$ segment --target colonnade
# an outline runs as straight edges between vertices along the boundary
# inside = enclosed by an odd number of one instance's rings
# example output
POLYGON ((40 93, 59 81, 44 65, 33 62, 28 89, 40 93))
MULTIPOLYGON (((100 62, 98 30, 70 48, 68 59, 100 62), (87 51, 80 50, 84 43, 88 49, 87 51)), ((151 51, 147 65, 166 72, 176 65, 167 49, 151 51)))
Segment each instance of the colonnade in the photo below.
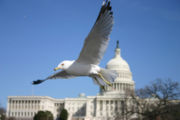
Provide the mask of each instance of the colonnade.
POLYGON ((112 87, 107 85, 105 86, 105 90, 107 91, 111 90, 112 92, 113 90, 120 91, 130 90, 134 90, 134 84, 124 83, 118 83, 114 82, 112 85, 112 87))
POLYGON ((40 109, 40 100, 13 100, 9 99, 8 102, 8 116, 17 117, 30 117, 34 116, 36 112, 40 109))

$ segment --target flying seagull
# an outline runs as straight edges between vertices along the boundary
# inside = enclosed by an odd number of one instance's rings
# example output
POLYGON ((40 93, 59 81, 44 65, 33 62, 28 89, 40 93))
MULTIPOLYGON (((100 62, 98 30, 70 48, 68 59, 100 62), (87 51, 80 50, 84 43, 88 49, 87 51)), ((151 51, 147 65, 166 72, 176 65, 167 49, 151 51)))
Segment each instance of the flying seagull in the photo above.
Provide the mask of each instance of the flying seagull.
POLYGON ((110 4, 110 0, 104 0, 99 14, 95 23, 85 40, 84 45, 77 60, 72 60, 74 61, 67 60, 60 62, 60 64, 54 69, 55 71, 60 69, 62 70, 58 72, 46 78, 47 79, 33 81, 33 85, 39 84, 47 80, 51 79, 64 78, 68 78, 82 76, 88 76, 92 78, 96 84, 97 84, 102 88, 106 85, 112 86, 112 82, 114 81, 117 76, 117 74, 113 71, 102 68, 98 66, 99 63, 103 56, 108 44, 109 40, 109 36, 112 30, 113 24, 113 14, 112 9, 110 4))

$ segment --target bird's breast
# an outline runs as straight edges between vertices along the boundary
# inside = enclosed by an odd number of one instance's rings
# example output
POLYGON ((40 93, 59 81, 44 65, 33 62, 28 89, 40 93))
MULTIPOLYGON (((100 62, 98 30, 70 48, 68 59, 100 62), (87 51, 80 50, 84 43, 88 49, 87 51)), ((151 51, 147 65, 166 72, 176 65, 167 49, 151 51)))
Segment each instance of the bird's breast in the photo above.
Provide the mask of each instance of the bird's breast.
POLYGON ((85 76, 89 75, 89 72, 91 68, 90 65, 82 64, 76 62, 70 66, 66 71, 70 74, 77 76, 85 76))
POLYGON ((92 74, 96 74, 100 69, 97 65, 85 64, 83 64, 76 62, 70 66, 66 71, 70 74, 77 76, 88 76, 92 74))

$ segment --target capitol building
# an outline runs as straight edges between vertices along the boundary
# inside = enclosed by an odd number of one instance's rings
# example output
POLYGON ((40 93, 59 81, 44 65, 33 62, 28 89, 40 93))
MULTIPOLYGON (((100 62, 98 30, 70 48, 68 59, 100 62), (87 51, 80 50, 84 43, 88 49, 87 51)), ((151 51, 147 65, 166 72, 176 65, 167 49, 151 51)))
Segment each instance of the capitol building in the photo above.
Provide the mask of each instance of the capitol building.
POLYGON ((8 99, 7 109, 7 113, 6 113, 8 117, 14 117, 18 119, 16 120, 33 120, 33 116, 39 111, 41 110, 43 111, 47 110, 53 113, 54 119, 56 119, 59 114, 60 111, 64 108, 68 111, 69 115, 68 120, 119 120, 117 116, 122 116, 124 111, 124 104, 127 104, 124 100, 126 96, 126 91, 129 90, 134 91, 135 87, 135 84, 132 78, 132 74, 129 66, 127 62, 123 59, 121 55, 121 51, 117 41, 117 46, 115 50, 115 56, 107 63, 106 68, 110 70, 115 70, 118 74, 118 76, 112 84, 112 86, 105 86, 104 90, 100 89, 100 93, 97 94, 99 95, 93 96, 87 96, 84 94, 80 94, 79 97, 75 98, 71 98, 57 99, 51 97, 45 96, 9 96, 8 99))

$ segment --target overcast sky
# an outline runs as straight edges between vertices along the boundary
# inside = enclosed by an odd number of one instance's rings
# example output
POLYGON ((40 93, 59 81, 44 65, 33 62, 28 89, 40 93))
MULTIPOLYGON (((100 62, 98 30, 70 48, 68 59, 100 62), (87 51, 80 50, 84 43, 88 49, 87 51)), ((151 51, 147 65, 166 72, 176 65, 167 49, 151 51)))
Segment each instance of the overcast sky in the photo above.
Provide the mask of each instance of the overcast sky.
MULTIPOLYGON (((72 60, 77 58, 83 45, 84 39, 86 37, 95 21, 100 9, 103 0, 0 0, 0 102, 1 106, 6 107, 7 96, 28 96, 32 94, 42 96, 50 96, 56 98, 77 97, 80 92, 90 96, 95 95, 99 92, 99 87, 92 82, 91 78, 85 77, 81 77, 73 79, 63 80, 56 80, 48 81, 37 86, 32 87, 31 82, 37 79, 44 78, 54 73, 53 69, 63 60, 72 60)), ((110 38, 111 38, 109 45, 100 66, 105 67, 107 62, 114 56, 114 52, 116 40, 119 40, 122 56, 129 64, 133 75, 133 79, 136 84, 136 89, 147 85, 151 81, 157 78, 161 78, 165 79, 170 78, 176 81, 180 81, 180 0, 112 0, 112 6, 114 14, 115 22, 110 38)))

